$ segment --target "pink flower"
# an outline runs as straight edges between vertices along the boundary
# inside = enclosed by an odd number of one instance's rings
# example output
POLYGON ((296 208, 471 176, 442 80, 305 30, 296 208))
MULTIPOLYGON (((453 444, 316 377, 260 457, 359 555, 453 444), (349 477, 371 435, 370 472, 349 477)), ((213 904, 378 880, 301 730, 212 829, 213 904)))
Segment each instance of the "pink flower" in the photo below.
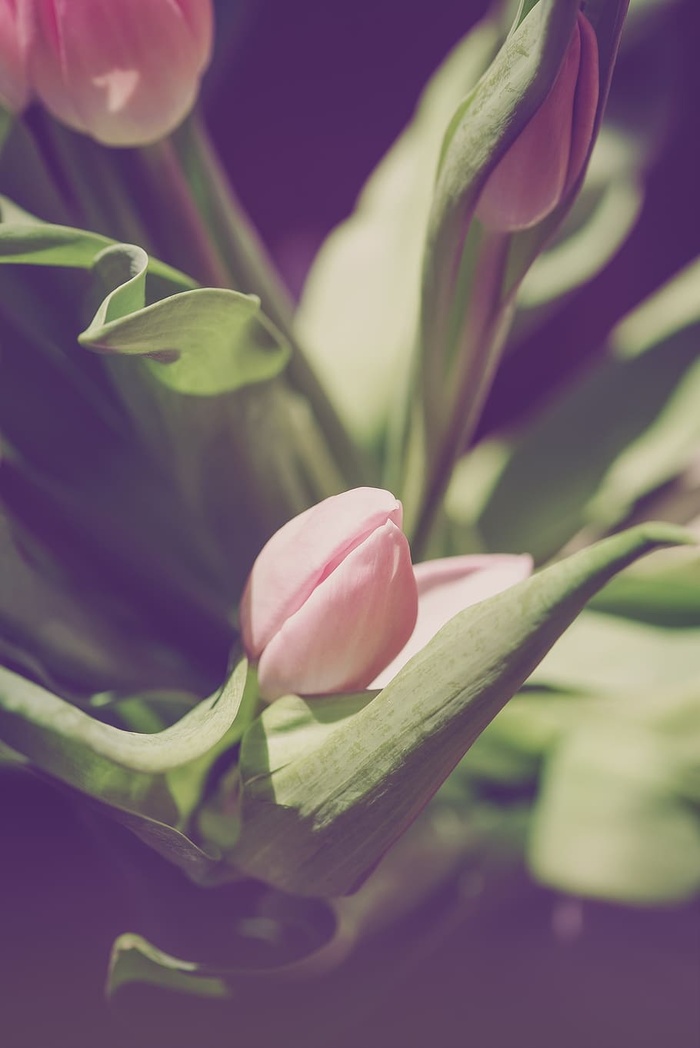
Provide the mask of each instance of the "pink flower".
POLYGON ((30 38, 30 12, 25 0, 0 0, 0 106, 13 113, 21 112, 29 101, 30 91, 27 68, 27 56, 30 38))
POLYGON ((241 608, 242 639, 247 656, 258 663, 260 694, 269 701, 289 693, 308 695, 364 689, 401 650, 412 633, 417 613, 417 592, 408 542, 401 530, 402 506, 387 490, 358 488, 325 500, 286 523, 268 542, 255 562, 244 593, 241 608))
POLYGON ((599 87, 598 48, 596 35, 588 19, 579 11, 575 28, 556 79, 544 102, 490 174, 477 204, 476 216, 488 229, 510 232, 529 228, 542 220, 557 207, 581 175, 591 145, 598 105, 599 87))
POLYGON ((116 146, 144 145, 165 136, 179 124, 195 102, 201 75, 209 62, 213 31, 212 0, 17 0, 33 5, 34 33, 30 56, 30 76, 33 88, 45 107, 59 120, 105 144, 116 146))
POLYGON ((373 681, 371 687, 384 688, 410 659, 423 648, 448 621, 461 611, 507 589, 531 575, 533 561, 529 555, 494 554, 461 556, 429 561, 415 566, 414 570, 418 591, 418 612, 416 624, 408 641, 394 660, 383 669, 373 681))

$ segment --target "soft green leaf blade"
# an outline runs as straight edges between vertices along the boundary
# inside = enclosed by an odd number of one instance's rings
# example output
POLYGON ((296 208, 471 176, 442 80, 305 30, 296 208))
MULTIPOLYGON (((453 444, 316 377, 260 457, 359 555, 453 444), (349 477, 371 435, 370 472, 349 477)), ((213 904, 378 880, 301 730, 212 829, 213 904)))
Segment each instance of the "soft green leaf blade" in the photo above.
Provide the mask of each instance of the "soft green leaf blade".
MULTIPOLYGON (((535 809, 528 851, 530 867, 537 878, 567 893, 642 905, 659 905, 693 899, 700 888, 700 820, 697 810, 682 796, 687 756, 668 737, 635 724, 629 719, 618 720, 608 713, 586 723, 556 748, 547 763, 535 809)), ((700 769, 695 757, 696 781, 700 769)))
POLYGON ((572 556, 515 587, 456 616, 371 703, 341 724, 319 748, 270 775, 259 735, 265 724, 253 725, 242 743, 243 825, 233 857, 242 870, 282 888, 303 894, 334 895, 351 892, 411 822, 497 712, 505 705, 590 598, 613 575, 644 554, 662 546, 692 541, 682 530, 660 523, 630 530, 572 556), (248 739, 257 737, 256 744, 248 751, 248 739))
POLYGON ((594 535, 624 519, 641 498, 677 475, 693 462, 700 448, 700 414, 697 409, 700 392, 700 323, 697 316, 700 299, 700 266, 695 263, 627 318, 613 334, 605 357, 530 424, 524 432, 512 438, 497 477, 472 523, 487 550, 528 550, 539 560, 549 557, 582 528, 592 528, 594 535))
POLYGON ((91 323, 78 339, 82 345, 100 352, 142 356, 149 371, 163 384, 181 393, 200 396, 211 396, 275 377, 286 364, 290 351, 286 341, 260 312, 260 299, 226 289, 196 289, 168 297, 145 307, 145 277, 149 257, 141 249, 116 244, 98 255, 94 262, 97 283, 110 288, 91 323))
MULTIPOLYGON (((10 200, 0 195, 0 263, 8 263, 90 269, 98 255, 116 243, 108 237, 85 230, 44 222, 20 208, 10 200)), ((192 288, 197 285, 190 278, 164 263, 146 256, 148 269, 158 279, 179 290, 192 288)))
POLYGON ((661 629, 653 626, 587 610, 557 643, 534 671, 532 681, 539 685, 597 694, 622 696, 656 690, 662 707, 665 701, 664 695, 671 689, 682 687, 685 682, 700 680, 700 631, 696 629, 661 629))
POLYGON ((592 606, 608 613, 660 626, 681 628, 700 627, 700 555, 685 550, 682 557, 655 559, 653 563, 629 569, 606 586, 593 600, 592 606))
POLYGON ((210 752, 231 731, 238 716, 247 725, 254 695, 246 686, 247 664, 242 661, 219 693, 197 705, 174 725, 154 734, 132 733, 99 721, 42 688, 0 667, 0 732, 5 743, 30 760, 32 766, 112 809, 112 814, 157 851, 181 867, 195 881, 209 883, 236 876, 221 860, 217 849, 208 851, 192 842, 181 829, 183 818, 168 776, 192 765, 198 773, 197 761, 210 752))

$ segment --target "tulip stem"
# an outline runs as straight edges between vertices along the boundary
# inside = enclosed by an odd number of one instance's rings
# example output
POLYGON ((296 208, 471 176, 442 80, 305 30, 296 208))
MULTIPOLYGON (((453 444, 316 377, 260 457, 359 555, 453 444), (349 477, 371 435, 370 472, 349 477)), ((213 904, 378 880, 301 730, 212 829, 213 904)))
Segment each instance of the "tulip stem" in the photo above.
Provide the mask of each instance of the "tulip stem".
POLYGON ((67 202, 74 224, 128 243, 137 244, 147 250, 151 248, 149 237, 135 210, 121 170, 121 157, 83 135, 73 132, 45 114, 40 122, 38 140, 47 155, 47 167, 50 173, 57 175, 57 180, 67 202))
POLYGON ((230 273, 201 216, 172 139, 165 139, 141 148, 140 157, 148 174, 150 186, 156 189, 151 216, 158 224, 158 242, 166 247, 167 261, 188 272, 203 285, 224 288, 230 286, 230 273))
POLYGON ((265 313, 288 339, 293 351, 287 374, 293 386, 311 405, 326 442, 339 466, 347 487, 373 482, 371 467, 349 436, 306 357, 294 327, 294 303, 251 220, 231 186, 202 122, 192 115, 173 136, 173 146, 194 204, 211 242, 215 244, 227 272, 227 286, 260 296, 265 313))
MULTIPOLYGON (((509 235, 484 230, 478 253, 468 306, 464 319, 459 321, 451 341, 456 351, 445 356, 454 363, 447 378, 447 387, 457 389, 448 416, 448 421, 432 455, 427 447, 424 480, 425 487, 411 541, 415 556, 420 558, 429 540, 434 521, 448 487, 456 461, 465 452, 477 426, 494 379, 512 316, 512 296, 504 298, 503 291, 510 241, 509 235)), ((461 307, 461 297, 456 295, 456 301, 461 307)))

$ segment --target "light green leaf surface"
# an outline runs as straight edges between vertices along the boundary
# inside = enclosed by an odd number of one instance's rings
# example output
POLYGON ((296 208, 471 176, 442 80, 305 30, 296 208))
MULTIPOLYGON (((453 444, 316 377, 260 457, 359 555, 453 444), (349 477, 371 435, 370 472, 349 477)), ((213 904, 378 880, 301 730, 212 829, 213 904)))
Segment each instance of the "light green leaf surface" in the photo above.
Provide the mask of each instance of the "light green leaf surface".
POLYGON ((696 738, 692 758, 687 748, 662 733, 650 731, 627 718, 617 720, 609 711, 581 727, 555 749, 546 766, 534 815, 528 851, 531 870, 541 880, 566 893, 646 905, 680 902, 692 899, 700 888, 700 821, 697 808, 700 774, 696 738), (696 788, 695 805, 688 801, 686 785, 689 775, 696 788))
MULTIPOLYGON (((528 550, 539 560, 552 555, 581 528, 592 528, 594 535, 624 519, 638 500, 683 471, 700 453, 700 267, 696 262, 627 318, 612 335, 607 355, 517 437, 492 457, 497 470, 485 495, 485 503, 471 523, 486 550, 528 550)), ((458 491, 450 495, 463 525, 469 526, 469 511, 460 515, 458 491)))
POLYGON ((127 245, 112 245, 97 255, 93 262, 94 277, 105 295, 92 321, 79 338, 81 345, 101 352, 140 356, 151 373, 163 384, 179 393, 201 396, 211 396, 272 378, 285 366, 290 352, 286 341, 262 315, 259 298, 226 289, 195 288, 145 306, 148 257, 142 249, 127 245))
POLYGON ((243 871, 299 894, 337 895, 352 891, 396 838, 406 829, 481 732, 516 691, 594 593, 619 570, 657 547, 689 541, 685 532, 667 525, 655 524, 631 530, 578 553, 501 594, 457 615, 366 708, 348 718, 315 750, 271 773, 267 764, 265 737, 268 723, 274 736, 276 724, 274 704, 249 730, 242 744, 243 825, 233 858, 243 871))
POLYGON ((626 696, 656 690, 660 707, 664 704, 664 694, 691 681, 700 681, 700 629, 665 629, 587 610, 557 643, 536 669, 531 679, 535 684, 599 695, 613 695, 626 696))

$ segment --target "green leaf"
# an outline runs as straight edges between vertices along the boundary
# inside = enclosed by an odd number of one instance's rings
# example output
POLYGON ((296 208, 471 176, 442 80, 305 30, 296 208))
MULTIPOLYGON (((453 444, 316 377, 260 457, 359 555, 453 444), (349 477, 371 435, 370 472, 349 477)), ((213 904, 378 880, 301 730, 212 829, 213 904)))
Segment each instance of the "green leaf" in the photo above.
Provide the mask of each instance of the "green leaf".
POLYGON ((206 998, 226 998, 231 994, 226 981, 219 976, 203 974, 201 964, 173 957, 154 946, 141 936, 131 933, 125 933, 116 940, 112 949, 107 986, 107 992, 111 998, 125 987, 134 983, 153 986, 180 993, 187 993, 206 998))
POLYGON ((78 337, 81 345, 101 352, 141 356, 148 370, 164 385, 180 393, 199 396, 211 396, 270 379, 280 372, 290 356, 288 344, 261 312, 259 298, 226 289, 199 288, 173 295, 147 306, 145 281, 149 258, 142 249, 127 245, 113 245, 95 256, 93 266, 96 281, 105 295, 89 327, 78 337))
POLYGON ((351 892, 421 810, 481 732, 525 680, 592 595, 619 570, 657 547, 692 541, 685 532, 668 525, 653 524, 631 530, 578 553, 514 587, 459 614, 420 652, 372 702, 337 726, 317 748, 270 773, 262 732, 267 720, 275 720, 274 705, 244 737, 242 747, 243 825, 233 858, 242 871, 299 894, 329 896, 351 892))
POLYGON ((664 629, 587 610, 558 642, 537 668, 532 679, 535 684, 598 695, 639 695, 650 690, 657 692, 659 704, 663 707, 669 690, 679 688, 689 681, 700 679, 700 631, 696 629, 664 629))
POLYGON ((37 685, 0 667, 0 735, 7 745, 30 760, 33 767, 113 809, 113 814, 153 847, 198 880, 212 879, 219 873, 217 853, 209 855, 181 833, 182 815, 167 776, 207 755, 241 718, 243 728, 249 721, 253 695, 246 689, 247 665, 242 661, 220 692, 197 705, 172 726, 154 734, 131 733, 99 721, 37 685))
MULTIPOLYGON (((529 846, 529 864, 536 877, 559 890, 574 894, 643 905, 653 905, 691 900, 700 888, 700 820, 697 809, 685 799, 684 781, 693 766, 688 751, 664 735, 634 724, 629 718, 617 719, 608 712, 580 727, 555 750, 547 763, 535 811, 529 846)), ((693 752, 695 782, 700 781, 696 739, 693 752)))
MULTIPOLYGON (((510 454, 504 453, 497 477, 470 526, 475 527, 486 550, 528 550, 539 560, 549 557, 580 529, 593 529, 593 535, 621 522, 642 497, 680 473, 694 460, 700 440, 700 415, 697 409, 700 387, 699 339, 700 265, 696 262, 628 317, 612 335, 606 356, 510 442, 510 454)), ((459 525, 470 523, 463 517, 459 525)))
POLYGON ((608 613, 667 627, 700 627, 700 556, 689 551, 683 551, 687 556, 658 559, 649 564, 629 569, 608 584, 593 600, 592 606, 608 613))
MULTIPOLYGON (((110 237, 80 229, 47 223, 26 212, 6 197, 0 196, 0 263, 8 263, 90 269, 99 253, 116 244, 110 237)), ((153 276, 170 285, 172 289, 182 290, 196 286, 190 278, 162 262, 145 256, 149 271, 153 276)))

